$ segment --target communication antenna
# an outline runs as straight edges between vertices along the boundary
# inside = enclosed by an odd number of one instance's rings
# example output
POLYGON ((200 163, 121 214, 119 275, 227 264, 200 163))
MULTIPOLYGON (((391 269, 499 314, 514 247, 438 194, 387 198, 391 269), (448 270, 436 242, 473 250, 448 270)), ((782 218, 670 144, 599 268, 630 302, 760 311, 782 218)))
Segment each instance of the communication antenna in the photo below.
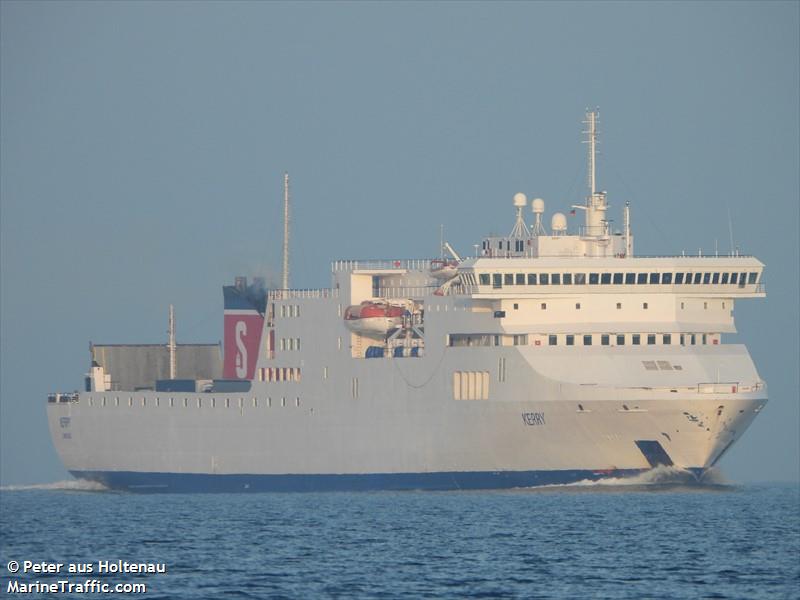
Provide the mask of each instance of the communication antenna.
POLYGON ((599 237, 608 235, 608 223, 605 217, 605 213, 608 207, 606 203, 606 192, 598 192, 596 182, 596 159, 598 139, 597 123, 599 119, 599 110, 587 110, 585 123, 588 129, 584 133, 588 135, 584 143, 589 144, 588 161, 588 181, 589 193, 585 206, 572 206, 573 209, 580 209, 585 211, 586 235, 599 237))
POLYGON ((530 232, 524 220, 523 214, 523 210, 527 204, 527 198, 524 193, 519 192, 514 195, 513 201, 516 212, 516 221, 514 227, 509 236, 516 239, 530 237, 530 232))
POLYGON ((175 328, 174 307, 170 303, 169 308, 168 335, 169 365, 169 379, 175 380, 176 376, 177 367, 176 354, 176 343, 175 328))
POLYGON ((727 208, 728 212, 729 229, 730 243, 730 255, 733 256, 735 247, 734 246, 734 240, 732 223, 732 219, 729 204, 727 208))
POLYGON ((283 254, 282 283, 282 289, 289 289, 289 243, 290 229, 289 225, 290 221, 290 204, 289 181, 289 175, 286 171, 284 174, 284 211, 283 254))
POLYGON ((625 257, 633 257, 633 243, 631 231, 630 202, 631 201, 626 201, 624 211, 624 219, 625 241, 625 257))
POLYGON ((546 231, 542 223, 542 215, 545 210, 545 204, 543 199, 539 198, 535 198, 531 204, 535 219, 534 225, 532 229, 532 236, 543 236, 547 235, 546 231))

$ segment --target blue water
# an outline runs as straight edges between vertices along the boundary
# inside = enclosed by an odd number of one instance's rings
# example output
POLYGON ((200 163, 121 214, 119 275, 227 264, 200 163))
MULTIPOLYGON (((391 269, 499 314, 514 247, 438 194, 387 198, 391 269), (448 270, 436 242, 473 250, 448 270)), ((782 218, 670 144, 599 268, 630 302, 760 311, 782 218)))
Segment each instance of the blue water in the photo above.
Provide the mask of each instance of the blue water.
MULTIPOLYGON (((100 491, 76 483, 1 489, 0 576, 4 596, 11 579, 21 582, 98 579, 108 583, 145 582, 148 591, 141 598, 647 598, 800 598, 800 488, 796 485, 716 485, 692 486, 682 483, 599 484, 497 492, 137 495, 100 491), (166 575, 10 575, 6 566, 9 560, 96 564, 100 560, 166 563, 166 575)), ((65 597, 49 593, 27 597, 65 597)))

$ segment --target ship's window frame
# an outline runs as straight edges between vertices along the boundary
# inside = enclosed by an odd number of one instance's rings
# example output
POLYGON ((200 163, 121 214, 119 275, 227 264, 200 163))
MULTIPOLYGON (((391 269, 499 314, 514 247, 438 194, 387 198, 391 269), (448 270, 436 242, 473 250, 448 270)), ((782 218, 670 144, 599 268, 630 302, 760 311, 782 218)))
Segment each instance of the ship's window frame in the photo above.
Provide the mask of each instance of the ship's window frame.
POLYGON ((589 285, 598 285, 599 283, 599 273, 589 273, 589 285))
POLYGON ((592 344, 593 338, 592 334, 584 334, 583 337, 583 345, 586 346, 591 346, 592 344))
POLYGON ((616 337, 616 345, 619 346, 624 346, 625 344, 625 335, 623 334, 617 334, 616 337))
POLYGON ((708 338, 706 333, 703 333, 702 336, 702 345, 707 345, 707 340, 708 338))
POLYGON ((722 285, 726 285, 729 283, 730 273, 728 272, 724 272, 721 274, 721 278, 720 282, 722 285))
POLYGON ((585 285, 586 283, 586 274, 582 272, 578 273, 575 273, 574 284, 575 285, 585 285))
POLYGON ((730 278, 730 285, 734 285, 738 283, 738 272, 732 272, 730 278))
POLYGON ((656 272, 651 272, 649 275, 649 284, 660 284, 660 273, 656 272))
POLYGON ((625 284, 628 285, 634 285, 636 282, 636 273, 632 272, 626 272, 625 275, 625 284))
POLYGON ((581 304, 582 303, 579 302, 575 303, 575 308, 576 310, 580 310, 581 308, 581 304))
POLYGON ((624 274, 621 272, 617 272, 613 273, 613 284, 615 285, 619 285, 623 284, 624 274))
POLYGON ((491 278, 489 273, 479 273, 479 281, 480 285, 491 285, 491 278))
POLYGON ((601 273, 600 279, 600 283, 603 285, 607 285, 611 284, 611 273, 605 272, 607 273, 601 273))
POLYGON ((673 284, 672 283, 673 273, 671 272, 666 272, 662 274, 661 283, 665 285, 673 284))
POLYGON ((535 273, 528 273, 527 276, 527 285, 537 285, 537 274, 535 273))
POLYGON ((493 273, 492 276, 492 285, 493 289, 500 289, 503 287, 503 283, 502 274, 498 273, 493 273))
POLYGON ((711 278, 711 273, 709 272, 704 272, 703 275, 703 284, 705 285, 710 284, 711 278))
POLYGON ((647 345, 655 345, 656 343, 656 335, 654 334, 647 334, 647 345))
POLYGON ((557 344, 558 336, 554 334, 550 334, 548 337, 548 345, 552 346, 556 346, 557 344))
POLYGON ((641 272, 637 273, 637 279, 636 284, 638 285, 642 285, 647 284, 647 277, 649 275, 645 272, 641 272))
POLYGON ((514 285, 514 274, 512 273, 505 273, 503 276, 503 284, 506 285, 514 285))
POLYGON ((561 274, 559 273, 552 273, 550 278, 551 280, 551 284, 554 285, 560 285, 561 283, 561 274))
POLYGON ((622 308, 622 304, 621 302, 617 302, 616 304, 616 308, 617 310, 621 310, 622 308))
POLYGON ((547 308, 547 304, 542 302, 540 306, 541 310, 546 310, 547 308))
POLYGON ((539 278, 539 285, 549 285, 549 273, 540 273, 539 278))
POLYGON ((684 273, 682 272, 678 272, 676 273, 675 274, 675 279, 674 284, 677 285, 682 285, 684 280, 684 273))
POLYGON ((717 285, 719 284, 720 280, 720 273, 718 272, 714 272, 712 276, 712 284, 717 285))
POLYGON ((565 342, 567 346, 574 346, 574 340, 575 336, 572 334, 567 334, 566 337, 565 342))
POLYGON ((601 337, 601 345, 605 346, 609 346, 610 344, 610 338, 609 334, 602 334, 601 337))
POLYGON ((694 333, 690 334, 690 345, 694 346, 695 344, 696 346, 696 335, 697 334, 694 333))
POLYGON ((516 277, 515 285, 525 285, 526 283, 526 278, 524 273, 517 273, 515 277, 516 277))
POLYGON ((749 272, 747 281, 749 286, 750 285, 754 285, 757 283, 758 277, 758 272, 749 272))
POLYGON ((693 285, 698 285, 702 283, 703 273, 701 272, 695 272, 694 274, 693 281, 693 285))
POLYGON ((683 333, 681 333, 679 339, 679 343, 681 346, 685 346, 685 334, 683 333))
POLYGON ((632 334, 631 339, 631 344, 634 345, 641 345, 641 338, 640 334, 632 334))
POLYGON ((571 273, 563 273, 562 278, 562 284, 565 285, 572 285, 573 281, 573 274, 571 273))
POLYGON ((649 306, 648 302, 643 302, 643 310, 647 310, 649 307, 649 306))
POLYGON ((662 343, 665 345, 672 345, 672 341, 671 334, 667 333, 666 333, 662 335, 662 343))

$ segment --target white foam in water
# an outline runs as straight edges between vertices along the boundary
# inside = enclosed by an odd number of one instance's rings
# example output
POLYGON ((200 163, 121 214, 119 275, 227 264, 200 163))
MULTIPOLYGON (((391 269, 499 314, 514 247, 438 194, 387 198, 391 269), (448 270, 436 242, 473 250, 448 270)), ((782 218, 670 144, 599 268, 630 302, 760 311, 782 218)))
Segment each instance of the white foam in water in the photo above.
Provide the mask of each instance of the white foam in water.
POLYGON ((729 483, 719 469, 708 469, 699 480, 691 471, 677 467, 659 466, 652 469, 631 477, 605 478, 597 480, 583 480, 568 484, 558 484, 541 486, 545 488, 586 487, 615 487, 673 485, 708 486, 728 485, 729 483))
POLYGON ((63 491, 107 491, 108 489, 100 483, 86 480, 76 479, 67 480, 49 483, 37 484, 0 486, 0 492, 38 490, 63 491))

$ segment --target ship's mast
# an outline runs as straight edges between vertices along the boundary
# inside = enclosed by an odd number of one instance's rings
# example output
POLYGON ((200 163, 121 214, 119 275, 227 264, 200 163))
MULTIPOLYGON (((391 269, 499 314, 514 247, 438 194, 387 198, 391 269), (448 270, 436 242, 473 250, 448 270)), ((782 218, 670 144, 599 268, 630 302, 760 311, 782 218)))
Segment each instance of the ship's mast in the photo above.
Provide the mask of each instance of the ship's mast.
POLYGON ((585 123, 588 128, 585 132, 588 137, 586 141, 589 145, 588 162, 588 181, 589 193, 585 207, 577 207, 585 210, 585 230, 584 235, 590 237, 604 237, 608 235, 608 223, 606 219, 606 212, 607 208, 605 192, 597 192, 596 167, 596 161, 598 137, 597 124, 599 120, 599 110, 587 110, 585 123))
POLYGON ((289 185, 289 175, 286 171, 284 174, 284 220, 283 243, 283 257, 282 280, 282 289, 289 289, 289 238, 290 232, 289 223, 290 217, 289 208, 290 204, 289 185))
POLYGON ((170 303, 169 308, 168 335, 169 365, 169 379, 175 379, 177 370, 176 351, 175 321, 174 314, 174 306, 170 303))

